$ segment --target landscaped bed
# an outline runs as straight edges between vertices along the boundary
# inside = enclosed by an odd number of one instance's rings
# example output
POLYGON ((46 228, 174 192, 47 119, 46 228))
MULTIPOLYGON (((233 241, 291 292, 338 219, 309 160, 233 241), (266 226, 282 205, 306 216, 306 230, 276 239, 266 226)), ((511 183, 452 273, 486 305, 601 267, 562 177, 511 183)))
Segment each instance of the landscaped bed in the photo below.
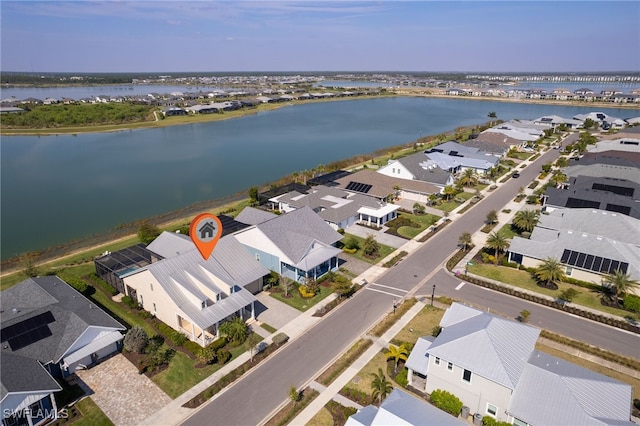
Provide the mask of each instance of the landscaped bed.
POLYGON ((397 218, 390 221, 385 224, 389 229, 385 232, 387 233, 408 239, 412 239, 440 219, 440 217, 432 214, 413 214, 403 211, 399 213, 397 218))

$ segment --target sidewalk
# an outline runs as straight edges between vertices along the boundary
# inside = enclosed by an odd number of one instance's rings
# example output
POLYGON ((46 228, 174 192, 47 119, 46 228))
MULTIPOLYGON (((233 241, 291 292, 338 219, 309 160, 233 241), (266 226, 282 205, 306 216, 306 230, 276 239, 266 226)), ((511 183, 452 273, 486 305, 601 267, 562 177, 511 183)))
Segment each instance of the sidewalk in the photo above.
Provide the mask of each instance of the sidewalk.
POLYGON ((378 353, 384 348, 388 347, 388 343, 402 328, 406 326, 413 317, 419 313, 426 304, 419 301, 406 313, 388 330, 378 339, 373 339, 373 344, 356 360, 300 413, 289 424, 294 426, 301 425, 306 425, 315 415, 319 411, 346 385, 350 382, 355 375, 378 353))
MULTIPOLYGON (((158 411, 140 423, 141 425, 156 426, 162 424, 167 424, 176 425, 181 423, 185 420, 197 410, 182 407, 183 404, 190 400, 215 383, 222 377, 250 359, 249 353, 245 352, 208 377, 173 400, 158 411)), ((296 318, 274 333, 265 338, 265 342, 270 344, 274 335, 280 333, 285 333, 291 341, 298 337, 322 319, 322 318, 313 316, 317 309, 334 300, 336 295, 332 294, 312 308, 307 311, 302 313, 296 318)), ((216 399, 215 395, 212 399, 216 399)))
MULTIPOLYGON (((303 414, 309 419, 333 397, 376 353, 380 351, 383 346, 381 341, 387 342, 415 316, 425 304, 420 301, 378 340, 350 367, 327 388, 296 418, 292 424, 302 424, 303 414), (311 407, 316 407, 313 412, 311 407)), ((160 424, 167 424, 176 425, 182 423, 197 410, 182 407, 182 405, 212 385, 225 375, 243 363, 249 360, 250 356, 246 352, 175 399, 141 423, 142 425, 153 426, 160 424)), ((353 282, 365 285, 374 281, 389 269, 381 266, 402 251, 406 251, 409 255, 423 245, 418 240, 428 233, 430 229, 426 229, 412 240, 410 240, 380 261, 355 278, 353 282)), ((323 318, 313 316, 317 309, 335 299, 336 295, 332 294, 317 305, 302 314, 284 326, 275 333, 285 333, 291 341, 298 337, 323 318)), ((457 213, 467 205, 468 201, 455 208, 447 217, 441 218, 435 225, 445 220, 455 221, 461 215, 457 213)), ((486 239, 486 234, 478 232, 478 243, 482 237, 486 239)), ((480 194, 486 195, 490 192, 487 186, 480 194)), ((270 344, 273 335, 269 335, 264 341, 270 344)), ((530 165, 529 160, 520 164, 530 165)), ((500 220, 507 219, 499 215, 500 220)), ((495 183, 499 188, 502 183, 495 183)), ((482 247, 482 243, 475 246, 482 247)), ((522 205, 516 202, 516 206, 522 205)))

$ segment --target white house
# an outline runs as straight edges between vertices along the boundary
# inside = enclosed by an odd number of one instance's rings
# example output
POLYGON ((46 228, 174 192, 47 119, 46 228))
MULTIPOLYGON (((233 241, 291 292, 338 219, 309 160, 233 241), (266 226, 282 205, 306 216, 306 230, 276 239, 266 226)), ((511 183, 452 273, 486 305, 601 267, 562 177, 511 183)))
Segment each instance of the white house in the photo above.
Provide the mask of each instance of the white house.
POLYGON ((164 232, 146 248, 164 258, 133 271, 123 277, 126 293, 140 303, 144 309, 154 314, 157 318, 204 347, 219 336, 218 328, 221 323, 235 315, 246 319, 254 318, 256 310, 254 294, 262 290, 262 278, 269 273, 231 234, 220 239, 209 258, 205 260, 188 237, 174 233, 164 232))
POLYGON ((454 302, 441 319, 442 332, 434 339, 420 338, 407 360, 409 384, 429 393, 439 388, 455 394, 471 412, 520 426, 535 425, 631 425, 630 412, 632 393, 631 386, 535 350, 535 346, 540 330, 533 327, 497 316, 454 302))

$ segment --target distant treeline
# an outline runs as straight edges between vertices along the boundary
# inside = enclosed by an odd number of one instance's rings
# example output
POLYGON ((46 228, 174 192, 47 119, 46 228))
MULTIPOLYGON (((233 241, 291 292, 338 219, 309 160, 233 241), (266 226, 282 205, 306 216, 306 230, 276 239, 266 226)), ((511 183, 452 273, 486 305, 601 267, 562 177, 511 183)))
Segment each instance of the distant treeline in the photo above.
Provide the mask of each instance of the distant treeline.
POLYGON ((32 105, 26 112, 7 114, 2 115, 2 127, 6 129, 11 128, 18 129, 22 128, 33 129, 116 124, 136 122, 153 119, 152 112, 154 107, 150 106, 131 103, 109 103, 105 104, 78 104, 32 105))

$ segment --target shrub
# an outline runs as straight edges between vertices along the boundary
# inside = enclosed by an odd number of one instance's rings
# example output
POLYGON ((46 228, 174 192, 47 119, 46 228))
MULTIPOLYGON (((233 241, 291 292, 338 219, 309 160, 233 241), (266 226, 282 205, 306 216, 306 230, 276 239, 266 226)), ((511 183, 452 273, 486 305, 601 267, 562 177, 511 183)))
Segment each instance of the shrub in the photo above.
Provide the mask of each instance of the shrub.
POLYGON ((566 289, 560 293, 559 298, 559 299, 563 300, 567 302, 572 302, 573 298, 578 295, 578 291, 572 288, 568 288, 566 289))
POLYGON ((408 371, 405 367, 395 376, 395 381, 401 386, 405 389, 408 385, 408 371))
POLYGON ((485 426, 511 426, 511 423, 506 422, 502 421, 499 421, 492 417, 487 415, 488 416, 483 416, 482 421, 482 425, 485 426))
POLYGON ((273 343, 278 346, 279 346, 285 343, 289 340, 289 336, 283 333, 279 333, 275 335, 274 335, 272 339, 273 343))
POLYGON ((457 417, 460 414, 463 404, 461 400, 457 397, 451 393, 447 391, 438 389, 433 391, 430 395, 431 402, 437 407, 457 417))
POLYGON ((87 294, 88 289, 90 286, 83 280, 79 278, 71 276, 72 277, 65 277, 65 281, 71 286, 79 292, 83 294, 87 294))
POLYGON ((219 349, 216 353, 217 361, 220 365, 224 364, 230 360, 232 355, 231 354, 228 350, 224 349, 219 349))
POLYGON ((149 341, 149 338, 146 332, 139 326, 133 326, 127 333, 123 341, 123 345, 124 349, 130 352, 142 353, 146 347, 149 341))
POLYGON ((188 339, 186 335, 180 332, 176 331, 174 331, 169 337, 172 342, 176 345, 179 346, 183 346, 184 344, 188 339))
POLYGON ((201 347, 197 354, 197 360, 202 363, 205 364, 211 364, 215 362, 216 360, 216 351, 214 350, 209 346, 203 348, 202 349, 201 347))
POLYGON ((132 309, 137 309, 138 307, 138 302, 129 296, 124 296, 121 300, 123 304, 124 304, 132 309))
POLYGON ((344 249, 343 247, 343 251, 349 254, 355 254, 357 251, 357 249, 353 248, 354 249, 350 249, 345 247, 344 249))
POLYGON ((315 296, 315 294, 312 290, 311 292, 306 285, 300 285, 298 288, 298 290, 302 298, 311 298, 315 296))
POLYGON ((442 327, 438 325, 432 328, 432 334, 430 334, 434 337, 438 337, 438 336, 441 332, 442 331, 442 327))
POLYGON ((624 308, 629 311, 637 313, 640 312, 640 297, 629 294, 628 294, 624 296, 623 303, 624 308))
POLYGON ((353 250, 352 254, 353 253, 355 253, 360 247, 359 241, 355 238, 355 237, 351 236, 345 241, 344 245, 345 249, 353 250))

